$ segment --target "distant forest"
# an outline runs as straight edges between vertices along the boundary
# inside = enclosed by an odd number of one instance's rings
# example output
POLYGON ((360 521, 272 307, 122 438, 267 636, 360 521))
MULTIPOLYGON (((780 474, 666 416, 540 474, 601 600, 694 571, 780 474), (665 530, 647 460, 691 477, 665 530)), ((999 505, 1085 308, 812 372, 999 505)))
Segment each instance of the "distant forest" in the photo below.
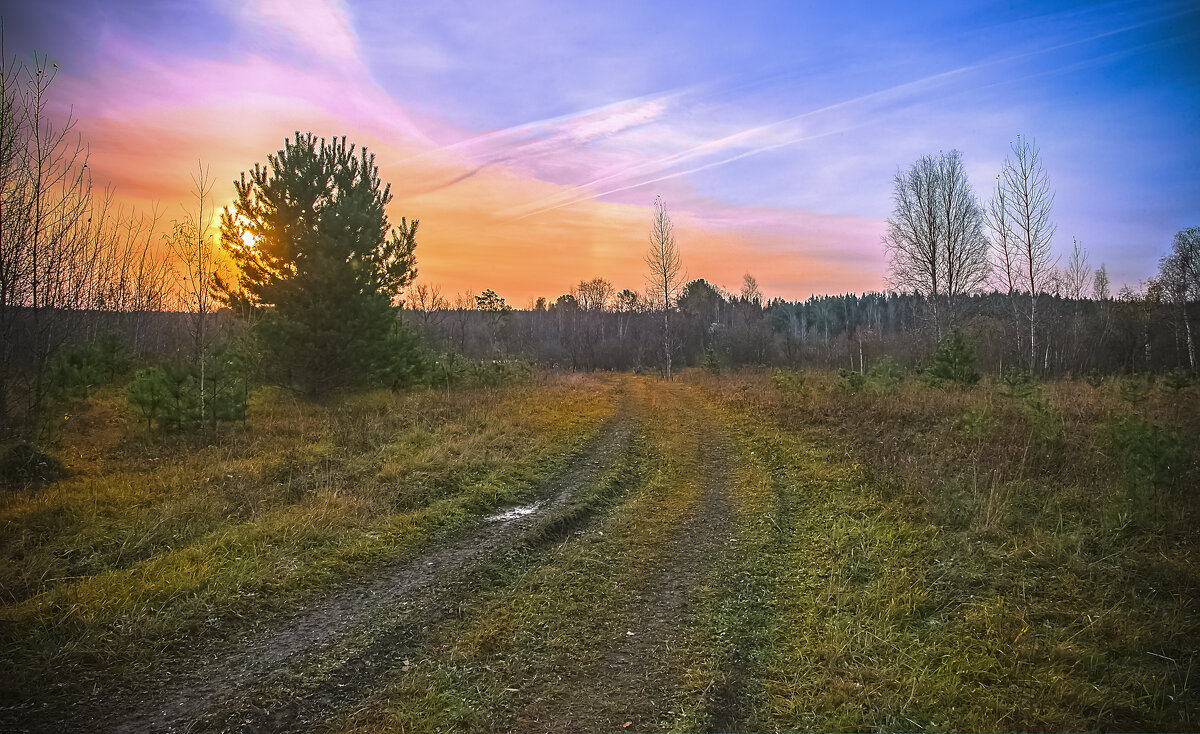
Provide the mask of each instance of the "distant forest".
MULTIPOLYGON (((718 369, 752 366, 843 368, 862 372, 886 355, 907 367, 919 367, 936 347, 927 300, 914 294, 876 293, 814 296, 804 301, 763 300, 751 278, 741 294, 730 294, 699 278, 686 284, 672 325, 674 358, 680 365, 718 369)), ((511 309, 492 292, 452 306, 436 293, 410 291, 402 318, 440 348, 480 359, 524 359, 543 366, 577 370, 655 370, 660 367, 661 314, 644 307, 639 296, 630 291, 615 293, 605 280, 588 281, 552 302, 541 301, 532 309, 511 309)), ((1090 372, 1142 372, 1189 368, 1188 331, 1199 303, 1173 304, 1157 281, 1140 293, 1127 288, 1110 297, 1102 270, 1097 294, 1083 299, 1051 294, 1038 296, 1043 316, 1038 342, 1040 355, 1033 371, 1046 376, 1084 375, 1090 372)), ((964 297, 953 324, 974 348, 980 369, 997 373, 1026 364, 1027 325, 1006 293, 993 292, 964 297)))

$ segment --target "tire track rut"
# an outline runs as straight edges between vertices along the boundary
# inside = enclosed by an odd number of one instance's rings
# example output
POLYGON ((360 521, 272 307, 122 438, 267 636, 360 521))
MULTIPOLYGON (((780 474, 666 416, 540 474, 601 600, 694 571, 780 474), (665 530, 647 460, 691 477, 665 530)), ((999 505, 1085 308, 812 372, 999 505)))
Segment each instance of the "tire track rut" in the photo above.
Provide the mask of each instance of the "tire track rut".
MULTIPOLYGON (((676 653, 686 642, 689 616, 708 571, 725 550, 732 522, 732 503, 729 493, 731 463, 727 436, 709 420, 703 424, 698 450, 702 459, 703 484, 632 603, 623 611, 618 628, 613 629, 614 640, 601 659, 579 672, 572 699, 553 703, 553 711, 527 710, 519 719, 517 731, 563 732, 622 731, 626 722, 630 722, 628 730, 643 731, 655 728, 663 720, 667 706, 678 689, 681 671, 676 653)), ((721 722, 733 726, 732 716, 721 722)))
POLYGON ((401 665, 406 654, 435 623, 452 614, 473 580, 510 551, 532 541, 563 518, 579 488, 597 482, 628 445, 637 420, 628 394, 620 399, 616 413, 560 473, 543 482, 530 505, 490 517, 448 541, 388 569, 371 574, 363 582, 337 589, 311 607, 265 631, 214 644, 171 666, 162 685, 146 684, 140 698, 84 702, 78 710, 92 715, 85 720, 26 722, 29 730, 59 731, 68 728, 121 732, 284 731, 308 727, 334 709, 367 694, 387 665, 401 665))

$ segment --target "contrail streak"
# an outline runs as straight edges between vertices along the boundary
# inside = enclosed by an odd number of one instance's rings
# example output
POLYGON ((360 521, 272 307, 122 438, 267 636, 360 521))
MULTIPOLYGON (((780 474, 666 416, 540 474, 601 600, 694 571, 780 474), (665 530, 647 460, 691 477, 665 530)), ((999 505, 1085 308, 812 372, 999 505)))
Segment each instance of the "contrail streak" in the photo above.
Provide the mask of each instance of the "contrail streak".
MULTIPOLYGON (((845 125, 836 130, 813 135, 801 135, 796 130, 787 139, 762 145, 716 161, 663 175, 654 175, 673 166, 726 149, 776 131, 788 130, 801 121, 840 110, 873 102, 899 98, 926 87, 939 87, 952 79, 982 69, 1014 62, 1102 39, 1197 12, 1188 9, 1159 15, 1149 19, 1042 48, 967 65, 873 92, 774 122, 756 126, 704 142, 683 151, 634 165, 574 186, 532 205, 533 210, 523 211, 519 208, 503 213, 521 219, 601 197, 709 169, 793 144, 810 141, 863 126, 865 122, 845 125), (622 185, 603 186, 643 174, 650 177, 622 185)), ((1031 78, 1074 68, 1076 64, 1020 77, 1031 78)))

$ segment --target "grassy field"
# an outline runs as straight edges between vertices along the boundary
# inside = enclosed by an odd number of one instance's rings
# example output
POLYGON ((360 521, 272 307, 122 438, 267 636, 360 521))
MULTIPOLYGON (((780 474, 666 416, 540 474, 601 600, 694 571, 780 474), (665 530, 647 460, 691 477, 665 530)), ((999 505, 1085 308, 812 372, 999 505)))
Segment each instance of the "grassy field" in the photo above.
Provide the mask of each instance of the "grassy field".
POLYGON ((704 387, 734 419, 741 446, 746 543, 757 548, 727 572, 726 592, 714 594, 707 635, 748 641, 696 666, 701 683, 749 663, 757 686, 750 728, 998 730, 1192 729, 1198 726, 1192 682, 1200 632, 1194 601, 1199 596, 1196 395, 1149 390, 1134 404, 1120 398, 1120 384, 1060 383, 1017 396, 1006 385, 944 391, 912 383, 854 388, 826 373, 799 379, 705 381, 704 387))
POLYGON ((99 400, 62 432, 61 455, 72 463, 73 476, 50 486, 4 493, 0 498, 0 545, 4 657, 0 675, 11 699, 50 686, 148 670, 175 646, 235 628, 263 624, 274 614, 291 609, 350 574, 403 557, 499 505, 523 499, 533 482, 557 468, 615 409, 611 383, 568 379, 504 389, 398 396, 383 392, 354 396, 330 405, 303 404, 276 392, 256 395, 246 425, 210 437, 149 435, 121 420, 115 399, 99 400))
POLYGON ((45 700, 78 701, 105 682, 153 679, 188 666, 190 646, 272 629, 334 587, 424 559, 460 532, 490 533, 487 514, 562 490, 565 500, 495 557, 459 572, 453 593, 427 595, 438 613, 348 633, 344 657, 392 648, 396 654, 366 676, 340 678, 293 664, 292 683, 262 683, 261 700, 317 695, 320 715, 274 719, 276 729, 333 731, 1196 730, 1200 725, 1194 681, 1200 648, 1200 495, 1200 388, 1127 379, 941 388, 886 375, 863 378, 824 373, 687 374, 673 383, 629 375, 541 379, 535 384, 479 392, 357 395, 330 405, 308 405, 275 393, 257 396, 247 424, 210 439, 151 436, 118 420, 112 400, 100 399, 65 427, 59 454, 74 465, 70 479, 2 496, 4 664, 12 720, 45 700), (589 448, 614 420, 629 428, 606 450, 589 448), (571 466, 595 466, 560 487, 571 466))

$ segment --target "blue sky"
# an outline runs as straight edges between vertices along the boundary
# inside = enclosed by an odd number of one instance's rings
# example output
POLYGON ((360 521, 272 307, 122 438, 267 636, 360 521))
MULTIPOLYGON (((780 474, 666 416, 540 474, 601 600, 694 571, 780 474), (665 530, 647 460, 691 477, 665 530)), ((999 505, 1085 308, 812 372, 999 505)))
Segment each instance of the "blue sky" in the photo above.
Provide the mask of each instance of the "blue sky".
MULTIPOLYGON (((3 11, 9 51, 45 50, 61 61, 82 133, 102 142, 145 135, 146 125, 171 141, 158 158, 171 171, 200 156, 213 160, 223 181, 265 156, 294 127, 327 125, 371 141, 385 173, 399 179, 397 206, 455 225, 434 229, 421 251, 430 273, 455 288, 485 288, 480 272, 519 296, 552 292, 586 276, 633 280, 645 231, 638 217, 660 193, 680 216, 691 274, 731 286, 755 268, 769 295, 879 288, 885 275, 878 237, 891 208, 891 175, 925 153, 959 148, 982 199, 1017 133, 1036 139, 1055 190, 1056 249, 1065 254, 1075 236, 1118 282, 1135 283, 1152 275, 1175 230, 1200 224, 1200 10, 1190 3, 963 3, 921 6, 861 3, 671 3, 341 2, 337 0, 222 2, 206 3, 70 3, 13 6, 3 11), (277 121, 278 132, 214 130, 216 116, 170 114, 170 108, 222 107, 223 88, 242 118, 277 121), (541 275, 492 261, 510 238, 529 257, 563 248, 564 232, 583 253, 578 259, 550 257, 541 275), (502 245, 470 244, 483 231, 502 245), (629 252, 607 243, 627 239, 629 252)), ((150 195, 132 179, 137 170, 114 154, 99 160, 120 188, 150 195)))

